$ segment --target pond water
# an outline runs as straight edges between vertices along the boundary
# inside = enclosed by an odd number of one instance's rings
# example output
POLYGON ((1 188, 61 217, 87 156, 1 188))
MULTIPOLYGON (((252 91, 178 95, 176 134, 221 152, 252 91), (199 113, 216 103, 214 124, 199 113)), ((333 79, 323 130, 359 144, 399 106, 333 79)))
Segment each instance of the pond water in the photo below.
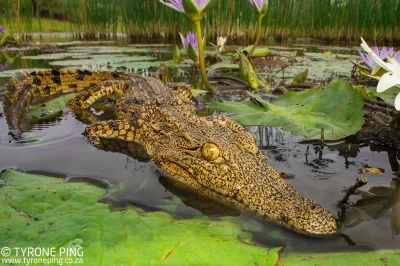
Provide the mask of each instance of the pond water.
MULTIPOLYGON (((370 146, 365 143, 352 143, 351 139, 345 141, 327 142, 323 148, 318 144, 311 142, 301 142, 302 138, 294 136, 277 128, 249 127, 267 160, 277 171, 295 175, 287 181, 303 194, 324 206, 336 216, 340 216, 341 229, 338 235, 327 238, 315 238, 299 235, 283 228, 247 215, 241 215, 236 217, 244 230, 253 233, 253 238, 258 245, 277 246, 286 246, 285 252, 295 251, 337 251, 385 249, 400 247, 400 238, 394 233, 400 226, 399 185, 393 180, 395 171, 399 170, 399 158, 398 151, 390 147, 376 145, 370 146), (345 194, 343 190, 354 184, 357 178, 368 177, 368 184, 362 189, 365 200, 355 204, 362 196, 352 196, 349 201, 356 205, 343 211, 337 204, 345 194), (385 171, 381 174, 361 174, 360 170, 367 167, 379 167, 385 171), (373 187, 379 187, 385 192, 385 196, 366 193, 373 187)), ((108 197, 118 202, 132 204, 148 210, 164 210, 185 217, 203 215, 200 211, 187 205, 176 195, 168 191, 162 184, 159 172, 151 162, 141 162, 122 154, 101 151, 89 145, 82 136, 85 126, 71 115, 65 115, 56 121, 35 125, 30 131, 23 134, 21 139, 15 139, 9 132, 5 118, 0 116, 0 170, 8 168, 63 174, 69 177, 88 177, 107 181, 114 184, 120 184, 121 189, 108 197), (167 208, 172 204, 174 208, 167 208)), ((0 92, 10 78, 19 69, 41 69, 69 67, 83 69, 119 69, 152 75, 160 62, 170 60, 172 47, 167 45, 121 45, 110 42, 100 43, 89 42, 85 43, 64 43, 59 47, 54 47, 54 51, 31 50, 6 52, 11 64, 6 70, 0 72, 0 92)), ((302 68, 315 68, 310 78, 326 80, 349 76, 352 69, 348 59, 357 59, 356 50, 352 48, 324 47, 317 51, 314 45, 310 46, 301 45, 288 47, 273 47, 276 51, 293 53, 297 50, 314 50, 292 70, 288 69, 274 76, 275 81, 292 76, 302 68), (334 51, 334 58, 323 57, 320 52, 334 51)), ((192 71, 185 65, 178 68, 168 62, 173 80, 190 82, 192 71)), ((222 97, 229 99, 242 97, 234 93, 225 93, 222 97)))

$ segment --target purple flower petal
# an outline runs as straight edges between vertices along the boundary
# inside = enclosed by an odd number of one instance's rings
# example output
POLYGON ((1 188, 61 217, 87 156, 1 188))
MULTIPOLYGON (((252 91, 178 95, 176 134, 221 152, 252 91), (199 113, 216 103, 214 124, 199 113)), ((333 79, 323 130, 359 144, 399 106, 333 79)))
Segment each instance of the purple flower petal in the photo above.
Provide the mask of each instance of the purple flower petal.
POLYGON ((162 3, 180 12, 184 13, 184 8, 182 2, 182 0, 158 0, 162 3))
POLYGON ((379 56, 379 49, 376 45, 373 49, 372 47, 373 52, 377 55, 379 56))
POLYGON ((197 6, 199 11, 201 12, 208 4, 211 1, 209 0, 193 0, 193 1, 196 5, 197 6))
POLYGON ((198 53, 198 44, 197 37, 194 33, 190 32, 188 32, 186 36, 186 38, 184 38, 184 47, 187 52, 189 44, 189 43, 191 44, 197 53, 198 53))
POLYGON ((255 3, 256 5, 256 7, 260 12, 265 2, 266 5, 268 5, 268 0, 249 0, 252 5, 255 3))
POLYGON ((359 49, 358 51, 360 55, 360 56, 366 65, 371 68, 375 68, 374 67, 376 64, 369 55, 366 54, 361 52, 359 49))
MULTIPOLYGON (((372 50, 379 58, 383 60, 388 58, 388 56, 392 56, 398 61, 400 62, 400 51, 396 52, 397 53, 393 56, 394 52, 394 48, 392 47, 388 49, 387 48, 386 46, 382 47, 381 51, 376 45, 372 50)), ((376 66, 376 62, 367 54, 360 51, 359 52, 360 56, 366 65, 370 67, 370 68, 374 68, 376 66)))
POLYGON ((400 50, 394 54, 394 58, 400 63, 400 50))
POLYGON ((0 71, 7 69, 11 64, 9 61, 7 61, 3 64, 0 64, 0 71))
POLYGON ((1 25, 0 26, 0 32, 5 32, 8 30, 6 28, 1 25))
POLYGON ((388 56, 388 54, 386 46, 385 46, 381 49, 380 54, 378 54, 381 59, 386 59, 388 56))

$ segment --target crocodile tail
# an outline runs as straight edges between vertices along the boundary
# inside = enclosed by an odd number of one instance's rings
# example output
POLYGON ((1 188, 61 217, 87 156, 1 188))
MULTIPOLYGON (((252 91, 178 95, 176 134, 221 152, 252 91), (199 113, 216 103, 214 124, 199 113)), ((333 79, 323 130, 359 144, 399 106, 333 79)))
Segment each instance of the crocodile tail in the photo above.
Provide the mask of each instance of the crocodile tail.
POLYGON ((120 79, 124 74, 118 72, 69 70, 65 69, 59 70, 42 70, 33 72, 29 74, 25 72, 21 72, 15 77, 11 78, 11 83, 7 86, 3 96, 4 111, 8 124, 12 130, 22 130, 21 125, 27 106, 33 102, 43 99, 49 96, 68 93, 79 92, 96 85, 105 80, 120 79))

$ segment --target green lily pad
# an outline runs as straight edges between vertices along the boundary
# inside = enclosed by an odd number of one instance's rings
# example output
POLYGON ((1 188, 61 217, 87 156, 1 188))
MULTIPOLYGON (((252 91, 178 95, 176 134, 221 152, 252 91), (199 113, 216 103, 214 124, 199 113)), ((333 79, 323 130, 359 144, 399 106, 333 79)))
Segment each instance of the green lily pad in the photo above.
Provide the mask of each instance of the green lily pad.
MULTIPOLYGON (((259 47, 255 49, 252 55, 255 56, 260 56, 260 57, 268 55, 271 53, 269 49, 270 48, 264 47, 259 47)), ((247 51, 245 52, 250 53, 253 48, 253 45, 250 45, 243 49, 242 51, 247 51)))
POLYGON ((229 62, 224 61, 216 64, 214 64, 212 65, 207 68, 214 70, 212 69, 238 69, 239 67, 239 65, 237 64, 233 64, 229 62))
POLYGON ((364 252, 332 253, 292 253, 287 256, 283 257, 279 260, 279 265, 283 265, 287 266, 292 265, 301 266, 320 265, 326 266, 349 265, 359 266, 368 265, 378 265, 393 266, 397 265, 400 260, 400 250, 381 250, 379 251, 364 252))
POLYGON ((57 60, 75 56, 81 56, 88 55, 85 53, 56 53, 52 54, 44 54, 33 56, 25 56, 21 57, 22 59, 37 60, 57 60))
POLYGON ((292 79, 291 84, 301 84, 306 82, 307 81, 308 73, 308 69, 307 69, 302 72, 298 74, 292 79))
POLYGON ((337 76, 341 77, 350 78, 353 65, 349 59, 353 59, 354 60, 359 58, 359 56, 353 55, 340 55, 340 57, 336 56, 325 56, 321 53, 306 53, 306 56, 297 58, 297 62, 285 68, 284 74, 285 78, 293 78, 299 73, 308 69, 309 73, 307 78, 310 80, 322 81, 331 80, 337 76))
POLYGON ((372 95, 372 96, 381 98, 382 99, 386 102, 392 104, 394 104, 394 101, 396 97, 400 92, 400 88, 396 86, 395 86, 383 92, 379 93, 376 91, 376 87, 365 88, 367 89, 365 90, 372 95))
MULTIPOLYGON (((7 170, 0 175, 6 185, 0 188, 0 244, 11 248, 18 247, 54 247, 58 250, 69 245, 72 241, 79 240, 84 254, 82 258, 85 265, 226 265, 265 265, 267 249, 251 244, 251 235, 239 229, 239 223, 232 219, 227 218, 220 221, 213 221, 205 217, 187 219, 170 215, 163 212, 146 212, 139 208, 129 206, 126 211, 119 211, 111 212, 108 205, 96 201, 106 193, 104 189, 85 183, 65 183, 63 179, 52 178, 38 175, 27 174, 12 170, 7 170)), ((11 253, 11 257, 16 257, 15 253, 11 253)))
POLYGON ((110 56, 108 57, 99 57, 97 58, 95 57, 87 59, 73 60, 54 61, 49 63, 50 65, 59 66, 73 66, 94 65, 109 65, 125 63, 133 62, 146 61, 156 60, 157 58, 146 56, 136 56, 118 57, 110 56))
POLYGON ((159 67, 161 63, 167 65, 167 67, 177 67, 177 64, 172 60, 168 60, 170 61, 147 61, 133 62, 119 63, 115 63, 111 64, 112 67, 118 69, 129 69, 133 70, 138 69, 147 69, 151 67, 159 67))
POLYGON ((143 47, 141 48, 128 47, 110 46, 92 46, 88 47, 85 46, 81 47, 72 47, 68 50, 71 52, 84 52, 92 54, 105 54, 126 53, 139 53, 137 52, 144 53, 151 52, 152 50, 148 48, 143 47))
POLYGON ((192 87, 191 91, 193 96, 199 95, 202 94, 209 92, 208 91, 200 89, 193 89, 192 87))
POLYGON ((0 71, 0 78, 9 77, 14 77, 14 76, 22 71, 29 73, 34 72, 32 71, 49 70, 45 68, 27 68, 25 69, 14 69, 2 71, 0 71))
POLYGON ((28 119, 32 122, 36 122, 34 123, 48 121, 58 117, 62 114, 62 111, 66 104, 78 94, 74 93, 72 94, 65 95, 49 101, 45 103, 36 104, 36 105, 29 107, 28 115, 28 119))
POLYGON ((321 129, 324 129, 325 140, 337 140, 353 134, 360 130, 364 122, 362 109, 363 103, 362 97, 345 81, 339 80, 330 84, 323 90, 311 89, 301 92, 289 92, 270 103, 263 100, 258 95, 249 94, 258 103, 246 102, 217 102, 207 105, 211 108, 224 110, 223 111, 235 113, 231 118, 244 125, 252 125, 275 126, 280 127, 284 130, 289 131, 293 134, 303 136, 307 139, 320 139, 321 129))

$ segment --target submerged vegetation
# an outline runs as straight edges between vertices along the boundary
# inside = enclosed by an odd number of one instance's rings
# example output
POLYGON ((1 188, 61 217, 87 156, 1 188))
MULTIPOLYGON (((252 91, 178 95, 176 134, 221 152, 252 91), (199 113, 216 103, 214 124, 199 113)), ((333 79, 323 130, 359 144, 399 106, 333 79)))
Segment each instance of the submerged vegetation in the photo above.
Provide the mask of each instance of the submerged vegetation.
MULTIPOLYGON (((114 36, 118 32, 124 32, 135 38, 168 38, 178 38, 178 33, 194 30, 192 23, 185 17, 163 5, 157 0, 140 1, 124 0, 60 0, 50 1, 28 0, 0 0, 1 11, 5 15, 0 17, 0 24, 4 25, 13 32, 54 31, 73 31, 80 37, 90 38, 95 37, 114 36), (51 22, 50 29, 45 19, 49 18, 62 21, 66 24, 51 22)), ((396 0, 377 1, 373 0, 354 0, 350 1, 336 0, 329 1, 313 0, 269 0, 267 13, 262 22, 262 33, 261 38, 274 37, 279 40, 294 37, 311 37, 331 41, 351 41, 358 40, 359 36, 376 43, 400 42, 400 2, 396 0)), ((255 40, 257 29, 252 11, 253 7, 246 1, 219 0, 213 9, 208 12, 205 18, 205 22, 207 33, 210 37, 229 36, 229 40, 255 40)))

